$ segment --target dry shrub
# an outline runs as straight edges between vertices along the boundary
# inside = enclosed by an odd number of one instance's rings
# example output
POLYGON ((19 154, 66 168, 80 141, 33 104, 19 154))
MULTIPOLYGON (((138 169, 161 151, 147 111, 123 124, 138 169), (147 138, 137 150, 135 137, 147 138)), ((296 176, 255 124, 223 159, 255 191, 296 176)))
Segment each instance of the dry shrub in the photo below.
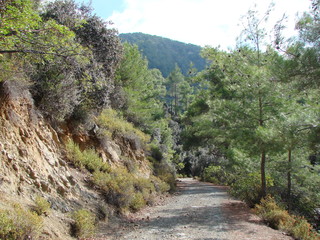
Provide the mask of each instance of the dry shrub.
POLYGON ((18 204, 14 204, 12 210, 0 210, 0 239, 14 240, 33 239, 38 239, 43 227, 43 222, 42 218, 35 213, 29 210, 24 209, 18 204))
POLYGON ((296 238, 298 239, 307 240, 319 240, 320 238, 319 234, 318 234, 313 230, 311 225, 307 221, 307 220, 302 217, 300 217, 294 216, 295 220, 292 227, 289 230, 290 234, 296 238))
POLYGON ((292 218, 287 211, 280 208, 272 196, 268 195, 266 198, 262 199, 260 204, 255 207, 256 212, 260 215, 269 226, 275 229, 281 229, 285 227, 287 225, 292 222, 292 218))
POLYGON ((255 206, 255 210, 263 219, 269 226, 276 229, 280 229, 285 231, 292 235, 294 238, 304 240, 318 240, 319 236, 313 231, 311 225, 303 218, 291 215, 285 210, 278 206, 275 200, 272 196, 268 195, 266 198, 262 199, 260 204, 255 206))

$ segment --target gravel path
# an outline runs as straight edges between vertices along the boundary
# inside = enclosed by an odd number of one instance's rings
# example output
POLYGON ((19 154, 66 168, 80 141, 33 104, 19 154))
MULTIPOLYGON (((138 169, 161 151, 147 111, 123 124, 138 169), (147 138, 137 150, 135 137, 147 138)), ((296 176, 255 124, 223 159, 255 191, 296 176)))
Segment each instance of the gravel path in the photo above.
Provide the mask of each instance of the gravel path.
POLYGON ((292 240, 292 238, 278 231, 276 231, 264 225, 258 217, 250 213, 250 209, 245 206, 242 202, 231 199, 227 193, 226 188, 208 183, 204 183, 188 178, 190 179, 180 179, 178 185, 178 191, 177 195, 169 199, 165 205, 148 208, 137 214, 127 223, 119 226, 115 229, 101 234, 104 239, 120 240, 124 239, 155 240, 172 240, 176 239, 183 240, 282 240, 292 240))

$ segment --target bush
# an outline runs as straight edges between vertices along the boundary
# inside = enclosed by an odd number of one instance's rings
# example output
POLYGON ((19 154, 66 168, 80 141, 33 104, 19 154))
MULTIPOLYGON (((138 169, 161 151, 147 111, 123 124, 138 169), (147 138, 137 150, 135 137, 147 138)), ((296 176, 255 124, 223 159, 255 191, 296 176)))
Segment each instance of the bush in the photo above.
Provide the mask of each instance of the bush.
POLYGON ((167 183, 163 181, 159 178, 155 176, 152 176, 151 179, 150 179, 153 184, 155 188, 156 192, 163 193, 168 192, 170 189, 169 183, 168 185, 167 183))
POLYGON ((137 177, 132 174, 128 172, 126 168, 119 168, 113 169, 108 173, 100 172, 95 172, 93 175, 93 183, 99 186, 104 193, 107 201, 109 203, 116 206, 120 211, 124 212, 130 210, 137 211, 147 204, 151 205, 154 201, 155 196, 157 192, 162 193, 167 191, 171 188, 160 179, 153 176, 148 179, 147 178, 137 177))
POLYGON ((40 216, 44 214, 47 215, 49 214, 51 205, 47 200, 42 197, 38 196, 37 196, 35 200, 35 205, 33 210, 40 216))
POLYGON ((318 234, 313 230, 311 225, 303 217, 299 217, 295 216, 295 220, 293 225, 292 228, 287 230, 291 235, 298 239, 307 240, 319 240, 320 238, 319 234, 318 234))
POLYGON ((105 192, 107 202, 114 205, 123 211, 129 209, 130 203, 134 194, 133 177, 123 167, 118 169, 114 169, 109 173, 104 173, 100 172, 94 173, 93 181, 97 185, 105 192))
POLYGON ((133 184, 136 191, 140 192, 142 196, 144 201, 144 205, 149 204, 147 205, 152 205, 154 201, 155 197, 156 190, 155 186, 151 180, 152 179, 141 178, 143 177, 136 177, 133 184))
POLYGON ((227 175, 223 169, 219 166, 209 165, 211 166, 206 167, 203 172, 202 175, 201 180, 204 181, 210 182, 216 184, 225 184, 227 181, 227 175))
POLYGON ((278 206, 274 198, 269 195, 265 198, 261 199, 261 203, 258 205, 256 205, 255 209, 258 215, 260 215, 264 220, 266 222, 273 228, 276 229, 283 229, 287 227, 285 226, 291 225, 293 221, 293 219, 286 210, 284 210, 278 206))
POLYGON ((82 168, 86 167, 85 168, 91 172, 100 171, 108 171, 110 166, 106 163, 104 163, 97 153, 96 153, 94 149, 87 149, 83 151, 81 151, 78 145, 71 140, 70 140, 66 143, 66 147, 67 157, 75 166, 82 168))
POLYGON ((134 194, 130 202, 130 206, 129 206, 132 211, 135 212, 139 210, 145 206, 146 204, 146 202, 142 193, 140 192, 138 192, 134 194))
POLYGON ((156 176, 162 181, 168 184, 170 188, 171 191, 175 190, 176 186, 176 181, 175 172, 172 166, 170 166, 168 162, 163 161, 159 163, 158 162, 154 162, 153 166, 154 170, 154 175, 156 176))
POLYGON ((262 199, 260 204, 255 206, 255 210, 270 227, 277 229, 283 230, 287 232, 297 239, 306 240, 316 240, 320 238, 312 229, 311 225, 303 218, 291 215, 285 210, 278 206, 274 198, 269 195, 266 198, 262 199))
POLYGON ((119 134, 125 136, 130 135, 134 135, 138 137, 141 142, 145 144, 150 141, 150 136, 149 136, 138 129, 134 127, 133 123, 127 122, 123 117, 122 118, 118 112, 112 109, 105 109, 98 118, 97 122, 99 126, 105 130, 105 134, 110 136, 114 134, 119 134))
MULTIPOLYGON (((255 205, 256 204, 260 202, 261 182, 260 173, 254 172, 256 173, 251 173, 242 175, 236 178, 234 183, 231 186, 230 193, 231 195, 240 199, 246 202, 250 207, 254 207, 255 205)), ((267 187, 269 187, 273 186, 273 181, 271 177, 267 175, 266 179, 267 183, 267 187)))
POLYGON ((35 213, 28 210, 23 209, 20 205, 14 204, 12 210, 0 210, 0 239, 14 240, 33 239, 38 239, 39 236, 42 230, 43 224, 42 218, 35 213))
POLYGON ((15 231, 15 227, 13 221, 13 220, 10 216, 10 215, 9 211, 1 210, 0 211, 0 239, 14 239, 15 231))
POLYGON ((74 233, 76 237, 81 238, 87 238, 92 237, 95 233, 96 229, 95 222, 95 217, 92 213, 87 210, 83 209, 81 209, 79 210, 74 212, 72 216, 72 217, 74 221, 74 233))

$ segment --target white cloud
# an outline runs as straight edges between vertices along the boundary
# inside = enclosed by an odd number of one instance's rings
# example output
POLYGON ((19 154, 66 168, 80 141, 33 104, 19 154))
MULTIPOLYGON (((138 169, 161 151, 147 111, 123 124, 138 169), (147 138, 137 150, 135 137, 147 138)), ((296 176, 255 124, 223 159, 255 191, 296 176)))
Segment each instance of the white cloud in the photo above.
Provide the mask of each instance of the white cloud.
MULTIPOLYGON (((114 12, 109 19, 114 22, 120 33, 135 32, 141 32, 170 38, 176 40, 203 46, 208 45, 215 46, 220 45, 224 48, 230 46, 234 46, 235 39, 239 34, 240 30, 239 23, 240 16, 245 15, 249 8, 256 2, 260 10, 265 11, 270 1, 260 0, 167 0, 125 0, 126 9, 121 12, 114 12)), ((276 0, 276 11, 273 13, 271 22, 275 22, 285 12, 291 16, 291 23, 296 12, 308 10, 310 1, 306 0, 276 0)), ((293 23, 289 28, 293 29, 293 23)))

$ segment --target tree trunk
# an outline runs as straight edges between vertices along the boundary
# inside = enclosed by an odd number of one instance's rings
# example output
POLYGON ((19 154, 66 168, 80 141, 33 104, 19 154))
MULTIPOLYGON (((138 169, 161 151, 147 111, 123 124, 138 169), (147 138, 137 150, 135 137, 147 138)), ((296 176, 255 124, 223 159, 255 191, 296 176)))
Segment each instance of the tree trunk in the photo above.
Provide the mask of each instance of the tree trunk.
POLYGON ((177 115, 178 109, 177 104, 178 106, 178 102, 177 89, 177 84, 175 84, 174 87, 174 99, 175 111, 175 115, 177 115))
MULTIPOLYGON (((261 153, 261 173, 261 198, 263 198, 265 197, 267 193, 266 178, 265 166, 266 164, 266 151, 263 149, 261 153)), ((263 114, 263 110, 262 99, 263 98, 259 97, 259 126, 263 127, 264 125, 263 114)))
POLYGON ((265 197, 267 193, 266 176, 265 170, 266 160, 266 152, 263 150, 261 153, 261 198, 264 198, 265 197))
POLYGON ((289 166, 287 174, 287 191, 288 205, 288 209, 290 212, 291 206, 291 190, 292 186, 291 175, 291 170, 292 156, 292 152, 290 148, 288 151, 288 164, 289 166))

